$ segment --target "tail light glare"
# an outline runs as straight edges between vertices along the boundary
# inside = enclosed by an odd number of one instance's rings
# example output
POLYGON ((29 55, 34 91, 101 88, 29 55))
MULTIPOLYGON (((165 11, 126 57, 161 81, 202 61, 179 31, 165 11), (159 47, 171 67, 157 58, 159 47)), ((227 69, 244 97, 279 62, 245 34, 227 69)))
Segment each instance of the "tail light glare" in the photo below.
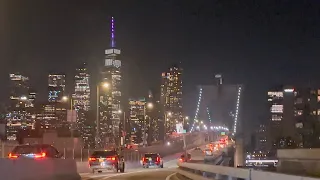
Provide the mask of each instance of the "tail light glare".
POLYGON ((106 159, 110 161, 115 161, 117 159, 114 157, 107 157, 106 159))
POLYGON ((95 161, 97 159, 93 157, 91 157, 90 156, 89 161, 95 161))
POLYGON ((145 162, 146 160, 145 156, 144 158, 143 156, 142 161, 145 162))
POLYGON ((182 157, 181 159, 180 157, 179 161, 183 161, 182 157))
POLYGON ((160 162, 160 158, 158 156, 156 159, 157 162, 160 162))
POLYGON ((9 153, 8 157, 11 158, 18 158, 18 156, 11 153, 9 153))
POLYGON ((42 158, 46 157, 46 153, 42 153, 41 154, 37 154, 36 153, 35 158, 42 158))

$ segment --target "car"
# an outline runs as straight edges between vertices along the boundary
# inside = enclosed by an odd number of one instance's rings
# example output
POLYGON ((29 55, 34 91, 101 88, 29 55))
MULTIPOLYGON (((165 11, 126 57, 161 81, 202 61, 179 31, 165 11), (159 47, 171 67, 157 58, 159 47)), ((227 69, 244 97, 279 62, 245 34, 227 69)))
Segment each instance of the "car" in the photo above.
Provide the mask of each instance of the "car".
POLYGON ((214 161, 215 158, 214 155, 213 151, 209 148, 206 148, 204 151, 204 163, 212 161, 214 161))
POLYGON ((92 173, 95 173, 96 171, 99 173, 100 173, 104 170, 111 170, 116 173, 120 171, 122 173, 123 173, 125 169, 125 165, 124 158, 117 153, 117 151, 113 150, 97 150, 92 153, 88 160, 89 165, 89 169, 90 167, 92 173))
POLYGON ((8 158, 11 159, 24 158, 37 159, 56 158, 61 158, 62 156, 62 155, 56 148, 51 145, 45 144, 33 144, 31 145, 19 145, 14 148, 8 155, 8 158))
POLYGON ((187 158, 184 157, 186 157, 185 154, 185 153, 181 155, 179 161, 184 162, 190 161, 191 159, 191 154, 189 153, 187 153, 187 158))
POLYGON ((143 168, 156 167, 163 168, 163 161, 161 157, 158 153, 146 153, 142 158, 142 164, 143 168))

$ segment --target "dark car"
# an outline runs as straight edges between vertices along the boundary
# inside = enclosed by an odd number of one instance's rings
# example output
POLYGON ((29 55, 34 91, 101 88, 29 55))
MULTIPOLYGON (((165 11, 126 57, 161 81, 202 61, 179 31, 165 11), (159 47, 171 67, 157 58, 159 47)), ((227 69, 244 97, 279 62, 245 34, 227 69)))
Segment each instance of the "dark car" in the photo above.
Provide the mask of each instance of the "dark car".
POLYGON ((179 160, 182 162, 186 162, 191 160, 191 154, 187 153, 187 157, 187 159, 185 154, 183 154, 181 155, 179 160))
POLYGON ((89 158, 89 166, 93 173, 96 171, 100 173, 103 170, 113 170, 113 172, 119 172, 119 170, 122 174, 124 172, 125 166, 124 158, 119 155, 116 150, 105 150, 103 151, 94 151, 92 155, 89 158))
POLYGON ((164 168, 163 167, 163 161, 161 157, 158 153, 147 153, 143 156, 142 161, 143 168, 156 167, 164 168))
POLYGON ((53 145, 43 144, 35 144, 33 145, 21 145, 17 146, 9 153, 8 158, 12 159, 21 158, 44 159, 42 158, 61 158, 62 156, 57 149, 52 146, 53 145))

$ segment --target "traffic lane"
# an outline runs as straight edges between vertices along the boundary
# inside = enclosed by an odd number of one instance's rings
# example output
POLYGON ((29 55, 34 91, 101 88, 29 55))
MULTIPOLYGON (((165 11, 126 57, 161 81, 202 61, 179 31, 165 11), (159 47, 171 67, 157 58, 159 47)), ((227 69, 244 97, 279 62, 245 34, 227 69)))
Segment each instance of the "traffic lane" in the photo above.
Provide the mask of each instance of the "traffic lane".
POLYGON ((132 177, 139 178, 137 179, 141 178, 141 180, 146 179, 161 179, 165 180, 167 176, 174 173, 175 168, 155 169, 152 168, 148 169, 139 169, 141 170, 136 169, 128 171, 124 173, 102 173, 89 175, 87 176, 83 176, 81 180, 103 180, 108 179, 106 180, 123 179, 127 179, 129 178, 131 180, 132 177), (151 175, 152 177, 149 176, 151 175), (140 177, 142 176, 143 178, 140 177))
POLYGON ((167 177, 174 173, 174 169, 163 170, 161 169, 156 169, 154 170, 147 170, 140 172, 135 172, 123 174, 111 176, 103 178, 103 179, 112 180, 166 180, 167 177))
POLYGON ((105 178, 110 177, 121 175, 123 174, 140 172, 153 171, 166 170, 178 167, 177 164, 178 159, 170 159, 172 160, 165 161, 164 164, 164 168, 156 168, 152 167, 145 169, 147 168, 142 168, 142 165, 136 168, 128 169, 125 170, 125 173, 119 173, 107 172, 91 174, 92 173, 83 173, 81 174, 82 178, 82 180, 88 180, 105 178))
MULTIPOLYGON (((179 167, 177 165, 177 163, 180 158, 181 154, 183 154, 183 152, 180 152, 163 158, 164 164, 164 169, 173 168, 179 167)), ((120 173, 107 172, 105 173, 97 174, 85 173, 81 173, 82 178, 88 180, 105 177, 109 177, 114 175, 118 175, 120 173)), ((126 165, 125 173, 142 172, 150 170, 154 170, 154 168, 146 169, 142 168, 142 166, 140 163, 139 166, 136 162, 136 166, 132 166, 132 167, 126 165)), ((191 149, 187 151, 190 153, 194 151, 194 149, 191 149)), ((205 147, 206 146, 201 146, 201 148, 205 147)), ((203 160, 202 161, 203 163, 203 160)))

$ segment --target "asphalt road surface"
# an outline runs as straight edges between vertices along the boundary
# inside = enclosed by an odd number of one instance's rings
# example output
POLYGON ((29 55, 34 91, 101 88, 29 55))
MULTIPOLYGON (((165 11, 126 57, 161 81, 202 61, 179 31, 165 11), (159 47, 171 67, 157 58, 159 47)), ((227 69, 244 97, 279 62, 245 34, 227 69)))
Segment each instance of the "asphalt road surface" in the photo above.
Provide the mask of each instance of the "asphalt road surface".
POLYGON ((152 169, 137 171, 129 172, 121 174, 115 174, 103 175, 96 177, 91 177, 88 179, 83 178, 83 179, 88 180, 166 180, 166 178, 172 174, 174 174, 174 169, 176 168, 168 168, 166 169, 152 169))
POLYGON ((143 179, 140 180, 148 179, 152 180, 157 177, 159 179, 163 178, 161 179, 165 180, 167 174, 167 176, 173 173, 175 168, 177 168, 177 161, 181 154, 182 153, 177 153, 177 154, 167 157, 164 158, 164 168, 151 168, 145 169, 141 167, 134 168, 125 170, 125 173, 117 173, 109 172, 97 173, 93 174, 89 173, 81 174, 82 178, 82 180, 102 180, 106 179, 110 180, 122 178, 127 179, 137 179, 134 177, 147 177, 143 179))
MULTIPOLYGON (((166 180, 167 177, 175 173, 175 169, 177 168, 177 162, 180 157, 182 153, 177 153, 177 154, 166 157, 164 157, 164 168, 151 168, 145 169, 141 167, 127 169, 126 168, 125 173, 112 173, 114 172, 98 173, 94 174, 88 173, 82 174, 82 180, 166 180)), ((192 161, 199 161, 199 163, 203 163, 203 153, 200 149, 200 151, 189 150, 189 152, 194 160, 192 161)), ((175 179, 175 178, 174 174, 171 179, 175 179)), ((204 149, 204 146, 200 148, 204 149)))

